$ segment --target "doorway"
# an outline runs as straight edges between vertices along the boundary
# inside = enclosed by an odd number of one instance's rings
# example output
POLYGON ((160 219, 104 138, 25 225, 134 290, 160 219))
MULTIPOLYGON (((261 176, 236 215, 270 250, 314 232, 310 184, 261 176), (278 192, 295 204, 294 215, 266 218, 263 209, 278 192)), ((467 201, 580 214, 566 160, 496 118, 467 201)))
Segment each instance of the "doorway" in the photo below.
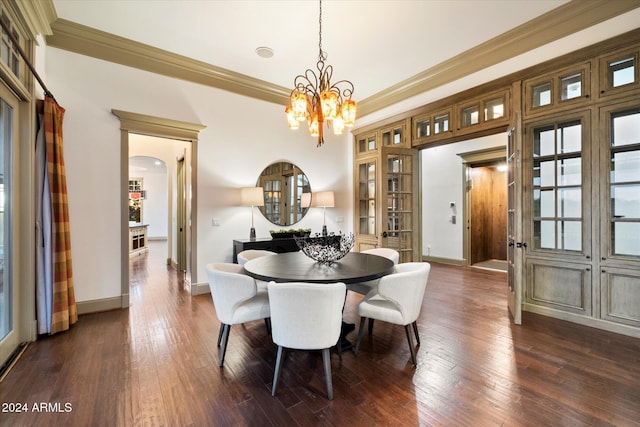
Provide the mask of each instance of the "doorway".
POLYGON ((507 188, 506 165, 504 159, 483 164, 473 164, 469 166, 468 173, 470 182, 468 214, 469 242, 470 256, 469 261, 472 266, 507 271, 507 188))
POLYGON ((154 137, 184 141, 188 143, 188 150, 185 162, 189 169, 186 180, 188 187, 187 193, 190 197, 189 212, 187 212, 188 222, 188 229, 184 231, 186 235, 187 257, 186 275, 189 279, 188 284, 197 283, 197 159, 197 144, 199 132, 206 126, 118 110, 112 110, 112 113, 120 119, 121 138, 120 143, 121 167, 121 277, 121 308, 129 307, 129 255, 128 250, 129 232, 128 209, 128 170, 129 140, 130 134, 146 135, 154 137))
POLYGON ((482 150, 457 154, 463 159, 464 194, 463 198, 464 246, 465 265, 507 272, 507 186, 506 145, 482 150))

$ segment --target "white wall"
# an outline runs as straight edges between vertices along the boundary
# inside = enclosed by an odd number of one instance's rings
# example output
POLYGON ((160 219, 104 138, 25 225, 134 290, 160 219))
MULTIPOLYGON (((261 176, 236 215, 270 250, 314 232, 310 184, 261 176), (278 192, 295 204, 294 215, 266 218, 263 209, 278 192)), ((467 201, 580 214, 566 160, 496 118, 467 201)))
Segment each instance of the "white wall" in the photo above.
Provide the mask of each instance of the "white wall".
POLYGON ((462 158, 457 154, 507 145, 507 135, 503 133, 432 148, 421 151, 422 228, 422 255, 458 261, 464 260, 463 245, 463 233, 464 229, 463 216, 464 181, 462 158), (456 224, 452 224, 450 218, 453 212, 450 206, 451 201, 455 203, 456 224))
MULTIPOLYGON (((272 161, 286 160, 296 164, 308 175, 313 191, 336 190, 336 207, 328 211, 328 228, 352 231, 352 158, 351 135, 328 136, 324 146, 319 149, 305 130, 290 131, 287 127, 282 106, 256 100, 207 87, 161 76, 49 47, 46 53, 47 84, 55 94, 57 100, 66 110, 64 125, 65 157, 67 172, 75 291, 78 302, 120 296, 120 188, 120 122, 110 111, 116 109, 206 125, 198 142, 198 248, 197 270, 192 277, 192 283, 205 282, 204 266, 211 261, 232 261, 232 239, 248 237, 251 218, 249 208, 238 207, 240 187, 255 185, 259 173, 272 161), (220 226, 212 227, 212 218, 220 219, 220 226), (336 224, 336 217, 344 217, 344 223, 336 224)), ((322 211, 314 208, 296 227, 309 227, 318 232, 322 226, 322 211)), ((256 228, 258 236, 266 236, 273 225, 256 212, 256 228)))

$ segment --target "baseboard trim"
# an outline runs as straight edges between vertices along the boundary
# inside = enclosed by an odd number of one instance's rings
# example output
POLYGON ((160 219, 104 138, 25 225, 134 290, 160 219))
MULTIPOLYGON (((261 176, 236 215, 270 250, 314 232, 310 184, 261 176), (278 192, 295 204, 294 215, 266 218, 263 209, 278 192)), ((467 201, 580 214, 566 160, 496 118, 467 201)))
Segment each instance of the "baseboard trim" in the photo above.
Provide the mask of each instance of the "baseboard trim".
POLYGON ((590 327, 624 335, 633 337, 640 338, 640 328, 619 324, 604 320, 573 314, 550 308, 528 303, 523 303, 522 307, 523 311, 529 312, 557 319, 579 324, 590 327))
POLYGON ((446 258, 427 256, 422 255, 422 258, 423 262, 431 262, 451 265, 462 266, 466 266, 467 264, 466 260, 462 259, 464 260, 446 258))
MULTIPOLYGON (((76 303, 78 314, 81 315, 120 309, 128 307, 128 304, 123 307, 123 303, 125 300, 125 295, 121 296, 113 297, 108 298, 93 300, 78 302, 76 303)), ((128 295, 126 295, 126 299, 128 303, 128 295)))
POLYGON ((197 283, 195 284, 191 284, 190 287, 190 292, 192 296, 200 295, 203 294, 210 293, 209 283, 197 283))

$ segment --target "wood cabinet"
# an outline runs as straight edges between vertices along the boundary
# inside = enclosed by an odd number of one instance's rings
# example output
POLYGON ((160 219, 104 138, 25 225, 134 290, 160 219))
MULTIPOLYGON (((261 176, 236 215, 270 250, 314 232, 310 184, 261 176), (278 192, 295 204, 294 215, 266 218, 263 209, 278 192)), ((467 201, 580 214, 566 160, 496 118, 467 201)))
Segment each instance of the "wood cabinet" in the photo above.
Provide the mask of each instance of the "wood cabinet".
POLYGON ((267 250, 278 253, 294 252, 300 250, 293 238, 283 238, 279 239, 265 238, 258 238, 254 240, 248 239, 241 239, 233 240, 233 262, 237 264, 237 254, 245 250, 252 249, 267 250))
POLYGON ((408 135, 408 121, 405 120, 355 136, 355 165, 354 169, 355 207, 354 219, 356 243, 356 250, 361 251, 377 247, 387 247, 395 249, 400 253, 400 262, 417 261, 421 259, 420 240, 418 165, 418 151, 410 148, 410 139, 408 135))

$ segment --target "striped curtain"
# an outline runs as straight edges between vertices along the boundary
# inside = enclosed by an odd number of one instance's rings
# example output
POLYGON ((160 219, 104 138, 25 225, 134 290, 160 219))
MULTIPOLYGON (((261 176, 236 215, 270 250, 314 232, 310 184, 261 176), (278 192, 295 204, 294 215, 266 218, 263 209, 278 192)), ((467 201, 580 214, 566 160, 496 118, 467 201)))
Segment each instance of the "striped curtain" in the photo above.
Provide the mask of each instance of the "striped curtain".
POLYGON ((52 214, 53 285, 53 292, 51 328, 50 334, 68 330, 71 325, 77 322, 78 316, 74 293, 68 203, 65 168, 63 154, 63 139, 62 126, 65 109, 58 105, 52 97, 45 95, 43 120, 44 124, 47 164, 47 171, 50 189, 52 214))

